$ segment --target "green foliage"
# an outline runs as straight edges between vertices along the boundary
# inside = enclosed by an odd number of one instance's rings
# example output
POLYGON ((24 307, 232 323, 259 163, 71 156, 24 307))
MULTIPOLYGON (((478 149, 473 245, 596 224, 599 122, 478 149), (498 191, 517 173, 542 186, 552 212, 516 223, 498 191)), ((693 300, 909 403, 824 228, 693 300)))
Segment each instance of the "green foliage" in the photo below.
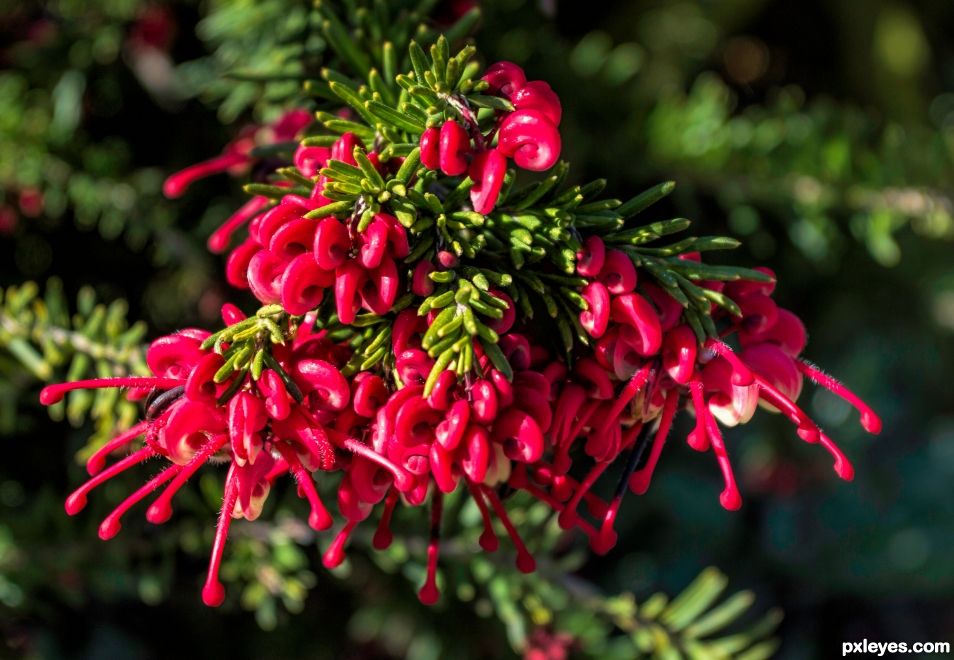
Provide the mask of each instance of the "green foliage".
MULTIPOLYGON (((141 344, 147 328, 143 322, 130 324, 126 317, 128 307, 124 300, 116 300, 109 304, 97 303, 95 294, 90 287, 81 288, 73 313, 58 279, 48 281, 44 292, 33 282, 3 290, 0 311, 0 346, 3 350, 2 371, 9 375, 11 388, 21 389, 30 384, 17 365, 22 365, 33 378, 43 382, 75 380, 148 373, 141 344)), ((117 431, 129 428, 139 415, 139 406, 126 400, 118 390, 74 391, 63 401, 48 408, 55 419, 67 418, 73 426, 81 426, 88 418, 94 422, 95 430, 86 451, 92 451, 117 431)), ((0 423, 7 429, 14 423, 14 418, 5 415, 0 423)))

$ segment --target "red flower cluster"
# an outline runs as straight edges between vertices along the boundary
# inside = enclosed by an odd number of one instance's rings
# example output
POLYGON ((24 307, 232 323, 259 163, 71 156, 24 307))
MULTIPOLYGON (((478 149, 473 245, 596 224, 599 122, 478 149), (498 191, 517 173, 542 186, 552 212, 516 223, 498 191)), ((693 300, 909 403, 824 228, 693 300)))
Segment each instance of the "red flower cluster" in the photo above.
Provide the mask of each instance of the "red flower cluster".
MULTIPOLYGON (((226 335, 189 329, 154 341, 146 354, 152 377, 103 379, 48 386, 40 397, 48 405, 79 388, 128 387, 130 399, 147 398, 145 419, 101 448, 89 460, 90 479, 66 500, 68 514, 80 512, 91 489, 145 460, 158 456, 170 464, 120 504, 99 526, 104 540, 119 532, 121 515, 168 482, 146 512, 151 523, 168 520, 174 495, 204 463, 228 463, 221 513, 203 598, 211 606, 225 598, 218 571, 231 518, 257 518, 276 477, 291 473, 310 508, 309 525, 323 531, 334 522, 319 497, 314 478, 316 472, 336 472, 337 502, 344 524, 323 556, 328 567, 340 564, 353 529, 383 503, 374 545, 380 549, 391 543, 390 521, 397 505, 430 505, 431 524, 426 580, 418 595, 427 604, 439 598, 436 579, 444 495, 465 487, 483 516, 482 549, 498 548, 492 513, 512 538, 519 570, 532 571, 536 565, 508 515, 501 497, 512 490, 523 490, 553 508, 563 529, 581 528, 596 552, 607 552, 616 542, 615 522, 625 491, 646 492, 676 414, 685 407, 697 420, 687 442, 694 450, 712 451, 726 482, 719 501, 732 510, 742 505, 720 427, 748 422, 759 405, 790 418, 804 442, 821 444, 835 459, 835 472, 845 480, 853 477, 849 460, 796 403, 805 376, 843 397, 860 411, 863 428, 877 434, 881 423, 873 411, 842 385, 801 358, 807 336, 799 318, 773 302, 774 276, 767 270, 762 281, 698 282, 714 299, 734 301, 708 309, 712 337, 701 341, 682 304, 655 282, 641 280, 631 255, 596 236, 581 237, 574 278, 563 293, 584 303, 578 321, 591 340, 567 358, 553 354, 543 325, 519 322, 515 302, 480 272, 480 261, 462 264, 441 235, 410 234, 396 218, 382 211, 369 218, 356 207, 347 219, 308 217, 311 211, 330 205, 322 172, 331 159, 355 166, 356 135, 347 132, 329 147, 299 147, 292 158, 300 175, 316 183, 308 196, 286 194, 276 203, 263 196, 253 198, 212 235, 209 247, 223 252, 235 230, 248 223, 249 237, 227 258, 227 281, 280 308, 274 317, 246 319, 233 305, 223 307, 226 335), (385 356, 361 371, 349 329, 361 308, 385 319, 375 345, 385 356), (620 458, 626 466, 610 501, 594 495, 593 485, 620 458), (314 331, 319 308, 328 289, 333 290, 338 332, 314 331), (472 277, 474 300, 465 288, 445 290, 433 298, 436 282, 448 283, 472 277), (104 458, 143 437, 142 447, 107 468, 104 458), (417 303, 389 318, 396 299, 406 291, 417 303), (421 242, 418 261, 405 264, 414 238, 421 242)), ((545 82, 527 80, 519 66, 501 61, 484 75, 491 93, 507 98, 515 109, 497 114, 490 130, 483 133, 463 96, 447 98, 464 123, 452 119, 420 136, 421 164, 450 176, 470 175, 473 209, 486 215, 497 202, 509 158, 530 171, 549 169, 560 155, 560 102, 545 82)), ((250 137, 243 137, 222 156, 169 177, 165 192, 174 197, 197 177, 251 162, 250 137)), ((291 139, 311 120, 304 111, 293 111, 269 131, 271 140, 291 139)), ((383 178, 392 174, 399 157, 382 164, 373 150, 367 159, 383 178)))
POLYGON ((514 111, 498 113, 493 129, 483 134, 471 112, 465 105, 458 108, 466 126, 453 119, 444 122, 440 129, 432 127, 425 130, 420 139, 421 161, 426 168, 440 171, 449 176, 468 175, 474 182, 471 192, 472 207, 479 213, 488 214, 495 208, 506 173, 508 158, 512 158, 518 167, 533 171, 543 171, 552 167, 559 159, 561 140, 558 128, 562 115, 561 101, 545 81, 527 81, 522 68, 510 62, 498 62, 490 67, 482 79, 488 83, 490 92, 506 98, 514 105, 514 111), (496 136, 497 147, 491 146, 496 136))
MULTIPOLYGON (((289 194, 264 213, 254 215, 268 204, 264 197, 251 200, 257 204, 242 214, 249 220, 249 238, 232 252, 226 265, 226 278, 236 288, 249 288, 262 303, 279 303, 291 314, 303 314, 315 308, 322 300, 326 289, 333 288, 338 316, 342 323, 351 323, 361 307, 379 315, 387 313, 395 301, 400 281, 396 260, 406 257, 409 251, 407 231, 394 217, 386 213, 376 214, 367 228, 359 232, 355 221, 343 222, 330 215, 319 220, 303 217, 309 212, 332 202, 322 195, 326 182, 324 176, 319 178, 309 198, 289 194)), ((300 147, 295 154, 295 163, 305 175, 314 177, 330 158, 354 165, 353 148, 362 144, 352 133, 344 133, 330 149, 321 147, 300 147)), ((372 162, 381 168, 376 158, 372 162)))

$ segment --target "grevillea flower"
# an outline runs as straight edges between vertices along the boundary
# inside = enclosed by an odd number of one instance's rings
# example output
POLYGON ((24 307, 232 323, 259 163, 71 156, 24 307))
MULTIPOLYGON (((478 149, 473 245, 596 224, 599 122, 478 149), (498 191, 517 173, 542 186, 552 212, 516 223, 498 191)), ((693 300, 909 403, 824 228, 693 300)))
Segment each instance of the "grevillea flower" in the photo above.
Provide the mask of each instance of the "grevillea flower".
MULTIPOLYGON (((225 598, 218 574, 232 518, 258 519, 276 478, 291 474, 314 530, 328 530, 334 523, 316 488, 315 475, 331 473, 341 522, 323 556, 325 566, 339 566, 356 527, 379 511, 373 545, 385 549, 392 541, 391 521, 397 506, 429 510, 426 578, 417 595, 426 604, 439 599, 437 576, 446 496, 459 490, 471 496, 483 520, 479 543, 486 552, 498 550, 497 523, 510 537, 519 571, 534 571, 535 561, 506 510, 505 495, 520 489, 552 508, 562 529, 582 529, 594 551, 605 554, 616 542, 615 522, 626 491, 646 493, 677 414, 687 410, 696 420, 686 442, 698 452, 712 452, 724 482, 719 502, 728 510, 742 505, 722 429, 749 422, 759 408, 783 415, 794 424, 797 436, 830 452, 837 475, 851 480, 853 467, 838 447, 797 404, 807 377, 857 407, 866 431, 880 431, 878 415, 843 385, 802 358, 807 334, 799 318, 773 301, 774 274, 765 268, 744 281, 687 283, 694 315, 669 291, 682 291, 641 259, 619 234, 586 235, 588 228, 624 220, 619 202, 580 205, 585 187, 551 192, 556 176, 531 185, 508 212, 488 219, 508 183, 508 160, 524 170, 547 171, 560 159, 562 107, 555 91, 511 62, 497 62, 476 82, 480 97, 440 92, 441 115, 409 104, 400 126, 375 127, 368 150, 357 135, 372 135, 346 122, 354 131, 288 146, 288 166, 269 173, 270 182, 220 226, 208 240, 212 251, 225 252, 237 231, 247 227, 247 237, 227 256, 226 279, 266 305, 250 320, 231 304, 222 309, 227 328, 215 335, 191 329, 155 340, 146 352, 151 377, 100 379, 49 386, 41 392, 42 403, 53 404, 72 389, 127 387, 130 400, 145 399, 145 418, 104 445, 89 458, 90 479, 66 499, 67 513, 78 514, 94 487, 139 464, 157 458, 165 466, 102 521, 100 537, 114 537, 127 510, 157 492, 145 515, 158 524, 171 517, 173 497, 201 467, 223 464, 223 498, 202 599, 215 606, 225 598), (565 352, 554 353, 549 322, 532 316, 539 302, 563 332, 574 322, 578 341, 564 335, 565 352), (593 488, 618 460, 624 467, 610 499, 598 497, 593 488), (484 247, 493 252, 485 262, 477 255, 484 247), (127 454, 107 467, 107 456, 127 454), (398 131, 409 136, 389 144, 398 131)), ((312 121, 309 112, 294 109, 272 126, 247 130, 220 155, 169 177, 164 192, 174 198, 203 175, 248 168, 255 145, 290 142, 312 121)), ((682 254, 678 265, 693 268, 699 254, 682 254)), ((543 635, 538 647, 566 648, 543 635)), ((380 91, 364 109, 381 111, 380 91)), ((346 121, 366 118, 359 105, 346 121)))
MULTIPOLYGON (((85 507, 89 492, 109 479, 155 457, 169 464, 115 508, 103 521, 98 532, 105 541, 119 532, 122 517, 129 509, 168 483, 147 509, 146 519, 158 525, 171 517, 173 496, 205 464, 227 463, 222 512, 217 528, 203 598, 208 605, 218 605, 225 596, 217 575, 231 518, 257 519, 274 480, 285 473, 296 479, 299 494, 310 504, 309 525, 316 530, 328 529, 333 521, 317 492, 312 473, 335 469, 343 459, 339 454, 373 455, 364 445, 355 445, 334 430, 352 398, 351 387, 339 370, 348 354, 320 333, 299 332, 292 345, 273 347, 274 363, 284 376, 268 367, 257 381, 244 372, 218 383, 214 378, 225 362, 221 355, 201 347, 209 333, 189 329, 152 342, 146 356, 153 376, 101 379, 47 386, 41 393, 41 403, 54 404, 71 390, 110 387, 129 388, 130 399, 148 395, 145 418, 98 449, 86 463, 91 478, 67 498, 66 511, 73 516, 85 507), (127 451, 141 439, 142 444, 124 458, 106 468, 106 457, 120 451, 127 451)), ((234 307, 227 306, 222 315, 234 322, 243 320, 234 307)), ((367 406, 367 386, 361 400, 367 406)))

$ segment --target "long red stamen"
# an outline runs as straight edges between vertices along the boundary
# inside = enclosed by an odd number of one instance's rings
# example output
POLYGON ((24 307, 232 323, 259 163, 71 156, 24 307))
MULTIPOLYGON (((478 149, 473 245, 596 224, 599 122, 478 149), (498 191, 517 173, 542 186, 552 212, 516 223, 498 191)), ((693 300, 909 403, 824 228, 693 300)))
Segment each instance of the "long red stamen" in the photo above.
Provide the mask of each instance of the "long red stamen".
POLYGON ((188 187, 195 181, 205 177, 225 171, 230 168, 250 161, 249 156, 239 153, 228 153, 187 167, 169 176, 163 184, 163 193, 168 198, 176 198, 184 194, 188 187))
POLYGON ((638 424, 628 429, 621 445, 621 451, 631 448, 627 463, 620 477, 612 499, 603 515, 599 531, 589 535, 591 548, 599 554, 605 554, 616 544, 617 536, 614 528, 616 519, 631 476, 640 464, 645 453, 648 442, 648 435, 649 427, 642 424, 638 424))
POLYGON ((166 468, 156 476, 125 499, 103 520, 99 527, 98 534, 103 541, 113 538, 121 530, 121 518, 128 510, 151 494, 161 485, 175 476, 183 467, 175 464, 166 468))
POLYGON ((94 476, 83 484, 67 497, 65 504, 65 509, 69 516, 76 515, 86 506, 88 493, 95 488, 108 480, 154 455, 153 449, 147 446, 121 460, 94 476))
POLYGON ((116 378, 98 378, 48 385, 41 390, 39 400, 44 405, 51 405, 60 401, 67 392, 82 389, 119 388, 125 387, 132 388, 154 388, 165 389, 182 385, 185 381, 178 379, 155 377, 118 377, 116 378))
POLYGON ((704 392, 704 387, 701 380, 694 380, 690 382, 690 393, 693 406, 696 412, 696 421, 694 429, 687 437, 687 444, 693 449, 700 452, 708 450, 709 445, 709 439, 702 411, 706 406, 703 394, 704 392))
POLYGON ((519 570, 524 573, 529 573, 535 571, 536 563, 534 557, 529 552, 519 534, 510 519, 502 503, 493 489, 487 486, 482 486, 481 489, 508 533, 517 551, 516 565, 519 570))
POLYGON ((613 461, 600 461, 594 465, 575 490, 573 495, 560 513, 558 519, 558 523, 562 529, 568 529, 574 526, 578 518, 576 510, 580 502, 590 491, 596 481, 613 461))
POLYGON ((418 593, 419 600, 426 605, 433 605, 438 600, 440 593, 436 581, 440 542, 440 534, 441 518, 443 510, 443 494, 439 489, 435 489, 432 497, 431 508, 430 532, 427 553, 427 572, 425 582, 418 593))
POLYGON ((352 452, 376 463, 393 474, 395 488, 402 492, 406 492, 412 489, 416 483, 412 475, 395 464, 387 458, 376 452, 370 447, 353 438, 347 438, 344 442, 344 447, 352 452))
MULTIPOLYGON (((482 549, 488 552, 495 552, 499 546, 499 540, 494 531, 490 514, 486 503, 477 486, 471 480, 466 479, 466 485, 471 495, 481 514, 484 529, 479 538, 479 543, 482 549)), ((524 464, 519 464, 518 469, 524 469, 524 464)))
POLYGON ((206 581, 202 591, 203 602, 210 607, 218 607, 225 599, 225 590, 218 577, 225 545, 232 520, 232 515, 239 492, 234 464, 230 469, 226 478, 222 505, 212 547, 206 581))
POLYGON ((660 419, 659 425, 652 442, 652 449, 645 465, 633 473, 629 481, 630 486, 635 494, 644 494, 648 489, 655 469, 669 433, 678 403, 679 391, 674 389, 667 393, 660 419))
POLYGON ((373 538, 373 547, 378 550, 383 550, 389 547, 393 540, 393 534, 390 528, 393 513, 399 500, 399 495, 398 491, 394 489, 390 489, 387 496, 380 521, 373 538))
POLYGON ((318 493, 311 474, 301 463, 290 447, 278 446, 279 451, 286 461, 299 486, 298 492, 299 496, 303 495, 308 500, 311 510, 308 521, 310 527, 317 531, 322 531, 331 527, 333 520, 318 493))
POLYGON ((756 374, 756 382, 759 388, 759 397, 779 409, 778 410, 797 426, 797 434, 805 441, 811 443, 818 443, 820 431, 814 421, 790 399, 767 380, 756 374))
POLYGON ((823 431, 819 431, 819 443, 835 458, 834 470, 838 476, 844 480, 849 481, 853 480, 854 474, 854 470, 853 466, 848 458, 841 450, 823 431))
POLYGON ((721 432, 714 418, 708 412, 708 408, 704 407, 704 416, 712 447, 724 479, 725 485, 720 497, 720 503, 726 510, 737 510, 742 505, 742 500, 736 484, 732 468, 721 432))
POLYGON ((226 249, 234 232, 254 217, 270 203, 267 197, 256 196, 244 204, 215 230, 209 237, 207 243, 208 249, 214 253, 220 253, 226 249))
POLYGON ((174 479, 147 509, 146 517, 148 521, 158 525, 167 521, 172 515, 171 500, 177 492, 206 461, 228 441, 227 435, 218 435, 202 446, 184 466, 174 479))
POLYGON ((650 365, 646 365, 634 374, 621 391, 617 399, 605 417, 600 427, 599 434, 605 434, 610 425, 618 422, 620 416, 625 408, 646 384, 655 372, 655 369, 650 365))
POLYGON ((334 539, 326 551, 323 556, 323 564, 326 568, 331 569, 335 568, 341 564, 345 558, 345 546, 351 534, 360 520, 354 519, 349 519, 334 539))
POLYGON ((148 426, 148 422, 140 422, 124 432, 111 439, 90 456, 87 462, 87 471, 93 477, 105 467, 105 461, 108 455, 120 448, 126 446, 145 431, 148 426))
POLYGON ((860 412, 861 418, 861 425, 868 432, 872 434, 879 434, 883 425, 880 418, 867 404, 838 380, 822 371, 814 365, 804 360, 795 360, 799 371, 818 384, 844 399, 860 412))

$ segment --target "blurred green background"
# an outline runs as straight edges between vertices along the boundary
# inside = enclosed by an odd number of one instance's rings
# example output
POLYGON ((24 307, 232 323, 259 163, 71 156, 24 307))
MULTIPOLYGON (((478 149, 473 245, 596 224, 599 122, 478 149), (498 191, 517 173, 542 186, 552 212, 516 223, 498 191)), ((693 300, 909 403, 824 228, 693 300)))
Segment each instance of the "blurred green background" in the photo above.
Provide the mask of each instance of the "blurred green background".
MULTIPOLYGON (((610 193, 624 197, 661 180, 676 179, 677 191, 652 217, 689 216, 697 233, 730 233, 745 241, 732 263, 769 265, 779 273, 778 301, 801 314, 811 333, 807 355, 849 384, 884 416, 884 432, 874 440, 860 432, 853 410, 807 387, 803 401, 857 463, 854 484, 838 482, 825 456, 800 442, 782 421, 764 416, 728 434, 746 499, 740 513, 718 507, 719 473, 710 459, 671 442, 649 493, 624 506, 617 549, 581 563, 574 576, 609 592, 679 591, 707 564, 721 567, 735 588, 754 589, 759 608, 782 607, 786 616, 779 630, 781 658, 833 657, 843 641, 954 641, 954 386, 954 201, 954 3, 945 1, 745 0, 719 2, 501 0, 483 2, 484 18, 476 40, 487 62, 510 58, 552 85, 564 102, 563 151, 577 180, 607 177, 610 193)), ((213 326, 225 295, 221 259, 205 252, 204 239, 241 199, 240 182, 218 176, 175 203, 160 197, 161 182, 168 172, 217 153, 243 123, 268 116, 298 86, 224 78, 225 70, 263 71, 313 51, 292 38, 308 6, 294 0, 178 2, 55 0, 2 5, 0 15, 0 287, 36 281, 51 300, 68 300, 78 318, 107 347, 136 320, 128 337, 153 336, 188 325, 213 326), (115 304, 98 312, 93 298, 115 304)), ((73 361, 35 360, 51 320, 22 314, 23 289, 7 292, 0 316, 0 657, 164 657, 182 653, 244 657, 499 657, 512 654, 502 624, 478 601, 423 609, 413 597, 418 572, 401 578, 401 556, 384 561, 357 555, 344 578, 323 571, 313 536, 280 504, 273 524, 237 535, 227 568, 241 597, 221 612, 204 609, 197 593, 215 509, 213 484, 188 489, 181 513, 161 529, 130 517, 123 534, 104 545, 94 531, 108 504, 100 500, 75 519, 66 519, 61 502, 83 474, 74 458, 92 432, 104 433, 115 418, 99 410, 99 425, 82 424, 82 409, 63 411, 75 424, 56 423, 35 403, 40 380, 65 376, 73 361)), ((94 351, 94 364, 128 363, 136 357, 94 351)), ((99 499, 115 502, 125 486, 118 484, 99 499)))

